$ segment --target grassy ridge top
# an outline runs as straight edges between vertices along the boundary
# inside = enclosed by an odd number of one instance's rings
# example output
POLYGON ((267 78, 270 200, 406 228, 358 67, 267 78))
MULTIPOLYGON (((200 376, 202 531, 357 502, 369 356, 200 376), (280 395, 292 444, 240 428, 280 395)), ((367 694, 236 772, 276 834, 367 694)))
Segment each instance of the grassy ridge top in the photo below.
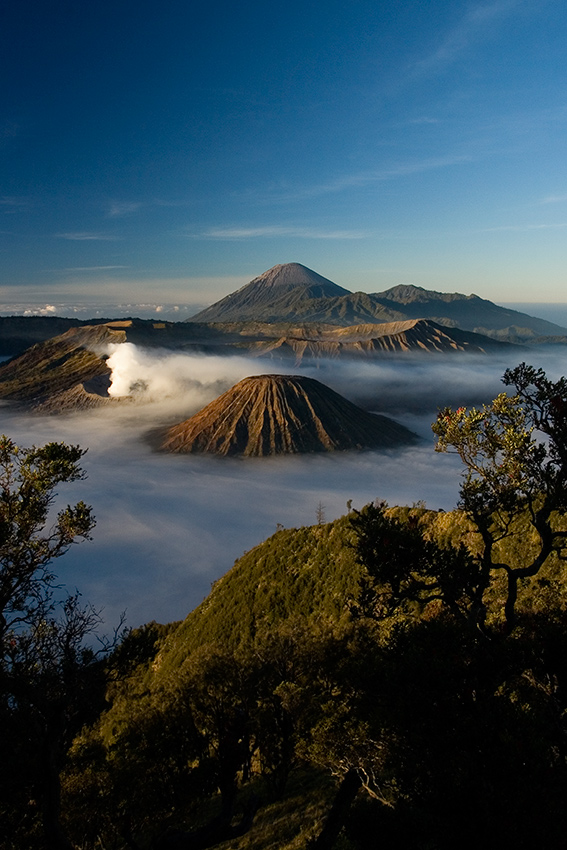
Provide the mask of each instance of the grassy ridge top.
MULTIPOLYGON (((336 622, 349 618, 350 605, 358 596, 364 567, 358 562, 354 545, 356 535, 346 515, 328 524, 280 530, 237 560, 232 568, 214 584, 208 597, 168 636, 155 662, 154 670, 158 679, 175 671, 191 653, 206 644, 219 644, 231 649, 253 642, 256 634, 293 617, 304 619, 321 618, 336 622)), ((464 543, 474 554, 480 549, 480 539, 463 511, 437 512, 418 507, 392 507, 387 512, 404 524, 411 518, 424 528, 425 535, 445 547, 464 543)), ((524 582, 523 610, 544 610, 564 593, 559 577, 562 565, 556 554, 551 555, 541 575, 524 582)), ((511 537, 500 544, 502 555, 520 564, 533 544, 526 524, 521 523, 511 537)), ((497 583, 495 593, 500 591, 497 583)))
POLYGON ((208 597, 179 625, 166 642, 156 664, 156 670, 166 674, 180 665, 189 653, 208 643, 219 643, 231 649, 254 639, 257 632, 294 616, 309 618, 318 615, 337 620, 349 615, 345 600, 356 594, 363 567, 357 564, 353 547, 354 537, 348 516, 327 524, 280 530, 237 560, 232 568, 214 584, 208 597))

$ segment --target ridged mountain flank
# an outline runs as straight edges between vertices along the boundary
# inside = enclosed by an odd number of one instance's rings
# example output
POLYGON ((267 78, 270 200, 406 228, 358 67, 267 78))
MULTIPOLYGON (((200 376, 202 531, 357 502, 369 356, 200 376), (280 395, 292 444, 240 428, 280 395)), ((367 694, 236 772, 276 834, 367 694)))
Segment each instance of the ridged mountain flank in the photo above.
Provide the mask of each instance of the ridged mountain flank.
POLYGON ((507 344, 473 333, 454 328, 443 327, 432 321, 414 320, 383 324, 371 324, 331 329, 328 325, 324 331, 306 336, 292 335, 259 340, 248 349, 255 356, 269 357, 273 360, 285 361, 293 359, 296 367, 309 360, 345 358, 374 359, 390 355, 412 353, 449 353, 458 352, 481 353, 504 350, 507 344))
POLYGON ((277 316, 282 310, 287 316, 296 298, 301 301, 333 298, 348 294, 349 291, 299 263, 277 264, 239 289, 192 317, 190 321, 207 322, 244 321, 254 321, 267 310, 277 316))
POLYGON ((366 412, 318 381, 303 376, 263 375, 244 379, 189 419, 168 429, 160 445, 162 451, 188 453, 211 453, 222 455, 260 456, 393 447, 413 442, 416 438, 412 432, 387 417, 366 412))

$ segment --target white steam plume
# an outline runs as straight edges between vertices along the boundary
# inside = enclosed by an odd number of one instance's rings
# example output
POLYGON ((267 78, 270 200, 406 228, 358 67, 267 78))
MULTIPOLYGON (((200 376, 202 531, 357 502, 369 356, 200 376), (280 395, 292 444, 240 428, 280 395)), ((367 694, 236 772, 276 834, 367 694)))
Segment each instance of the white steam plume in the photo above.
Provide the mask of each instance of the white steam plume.
POLYGON ((174 399, 188 406, 203 406, 246 376, 263 374, 267 371, 283 372, 282 367, 273 369, 273 365, 244 357, 226 357, 211 355, 202 355, 141 348, 132 343, 110 344, 108 349, 111 353, 106 363, 112 370, 109 394, 114 397, 133 396, 143 402, 164 402, 174 399))

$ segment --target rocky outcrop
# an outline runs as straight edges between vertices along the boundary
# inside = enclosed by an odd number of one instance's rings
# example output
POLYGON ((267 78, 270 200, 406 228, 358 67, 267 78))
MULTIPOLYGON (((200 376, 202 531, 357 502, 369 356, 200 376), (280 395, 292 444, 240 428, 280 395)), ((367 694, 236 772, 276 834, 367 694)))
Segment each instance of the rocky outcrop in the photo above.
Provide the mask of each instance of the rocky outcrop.
POLYGON ((189 419, 169 429, 159 442, 160 449, 167 452, 198 453, 204 452, 222 455, 258 456, 393 447, 412 442, 417 438, 407 429, 387 417, 366 412, 316 380, 297 376, 264 375, 245 379, 189 419))

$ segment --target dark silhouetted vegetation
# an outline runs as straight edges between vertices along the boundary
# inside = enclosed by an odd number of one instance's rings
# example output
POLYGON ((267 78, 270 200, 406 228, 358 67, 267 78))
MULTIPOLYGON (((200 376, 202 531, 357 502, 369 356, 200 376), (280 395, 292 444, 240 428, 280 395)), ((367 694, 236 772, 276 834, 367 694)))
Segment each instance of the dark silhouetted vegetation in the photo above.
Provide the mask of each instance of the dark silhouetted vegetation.
MULTIPOLYGON (((567 528, 567 382, 550 382, 542 372, 523 365, 504 376, 515 395, 503 395, 481 410, 444 410, 434 427, 440 450, 457 450, 465 463, 459 510, 435 513, 422 506, 391 508, 379 501, 331 523, 281 530, 244 556, 213 587, 210 596, 181 623, 163 626, 153 623, 127 633, 103 665, 83 647, 84 628, 79 628, 70 658, 47 652, 54 665, 46 665, 37 640, 45 632, 47 648, 77 617, 89 627, 88 615, 69 599, 65 621, 44 617, 36 638, 29 630, 43 608, 31 603, 18 640, 22 659, 27 639, 39 689, 52 706, 61 692, 67 707, 65 734, 40 733, 57 744, 62 785, 58 844, 29 812, 31 761, 39 694, 27 703, 7 690, 2 709, 13 730, 9 755, 16 777, 8 796, 20 816, 8 847, 74 847, 83 850, 170 850, 174 848, 368 850, 379 847, 424 850, 478 847, 563 848, 567 831, 567 638, 563 543, 567 528)), ((5 662, 4 677, 16 670, 16 657, 5 662)))

